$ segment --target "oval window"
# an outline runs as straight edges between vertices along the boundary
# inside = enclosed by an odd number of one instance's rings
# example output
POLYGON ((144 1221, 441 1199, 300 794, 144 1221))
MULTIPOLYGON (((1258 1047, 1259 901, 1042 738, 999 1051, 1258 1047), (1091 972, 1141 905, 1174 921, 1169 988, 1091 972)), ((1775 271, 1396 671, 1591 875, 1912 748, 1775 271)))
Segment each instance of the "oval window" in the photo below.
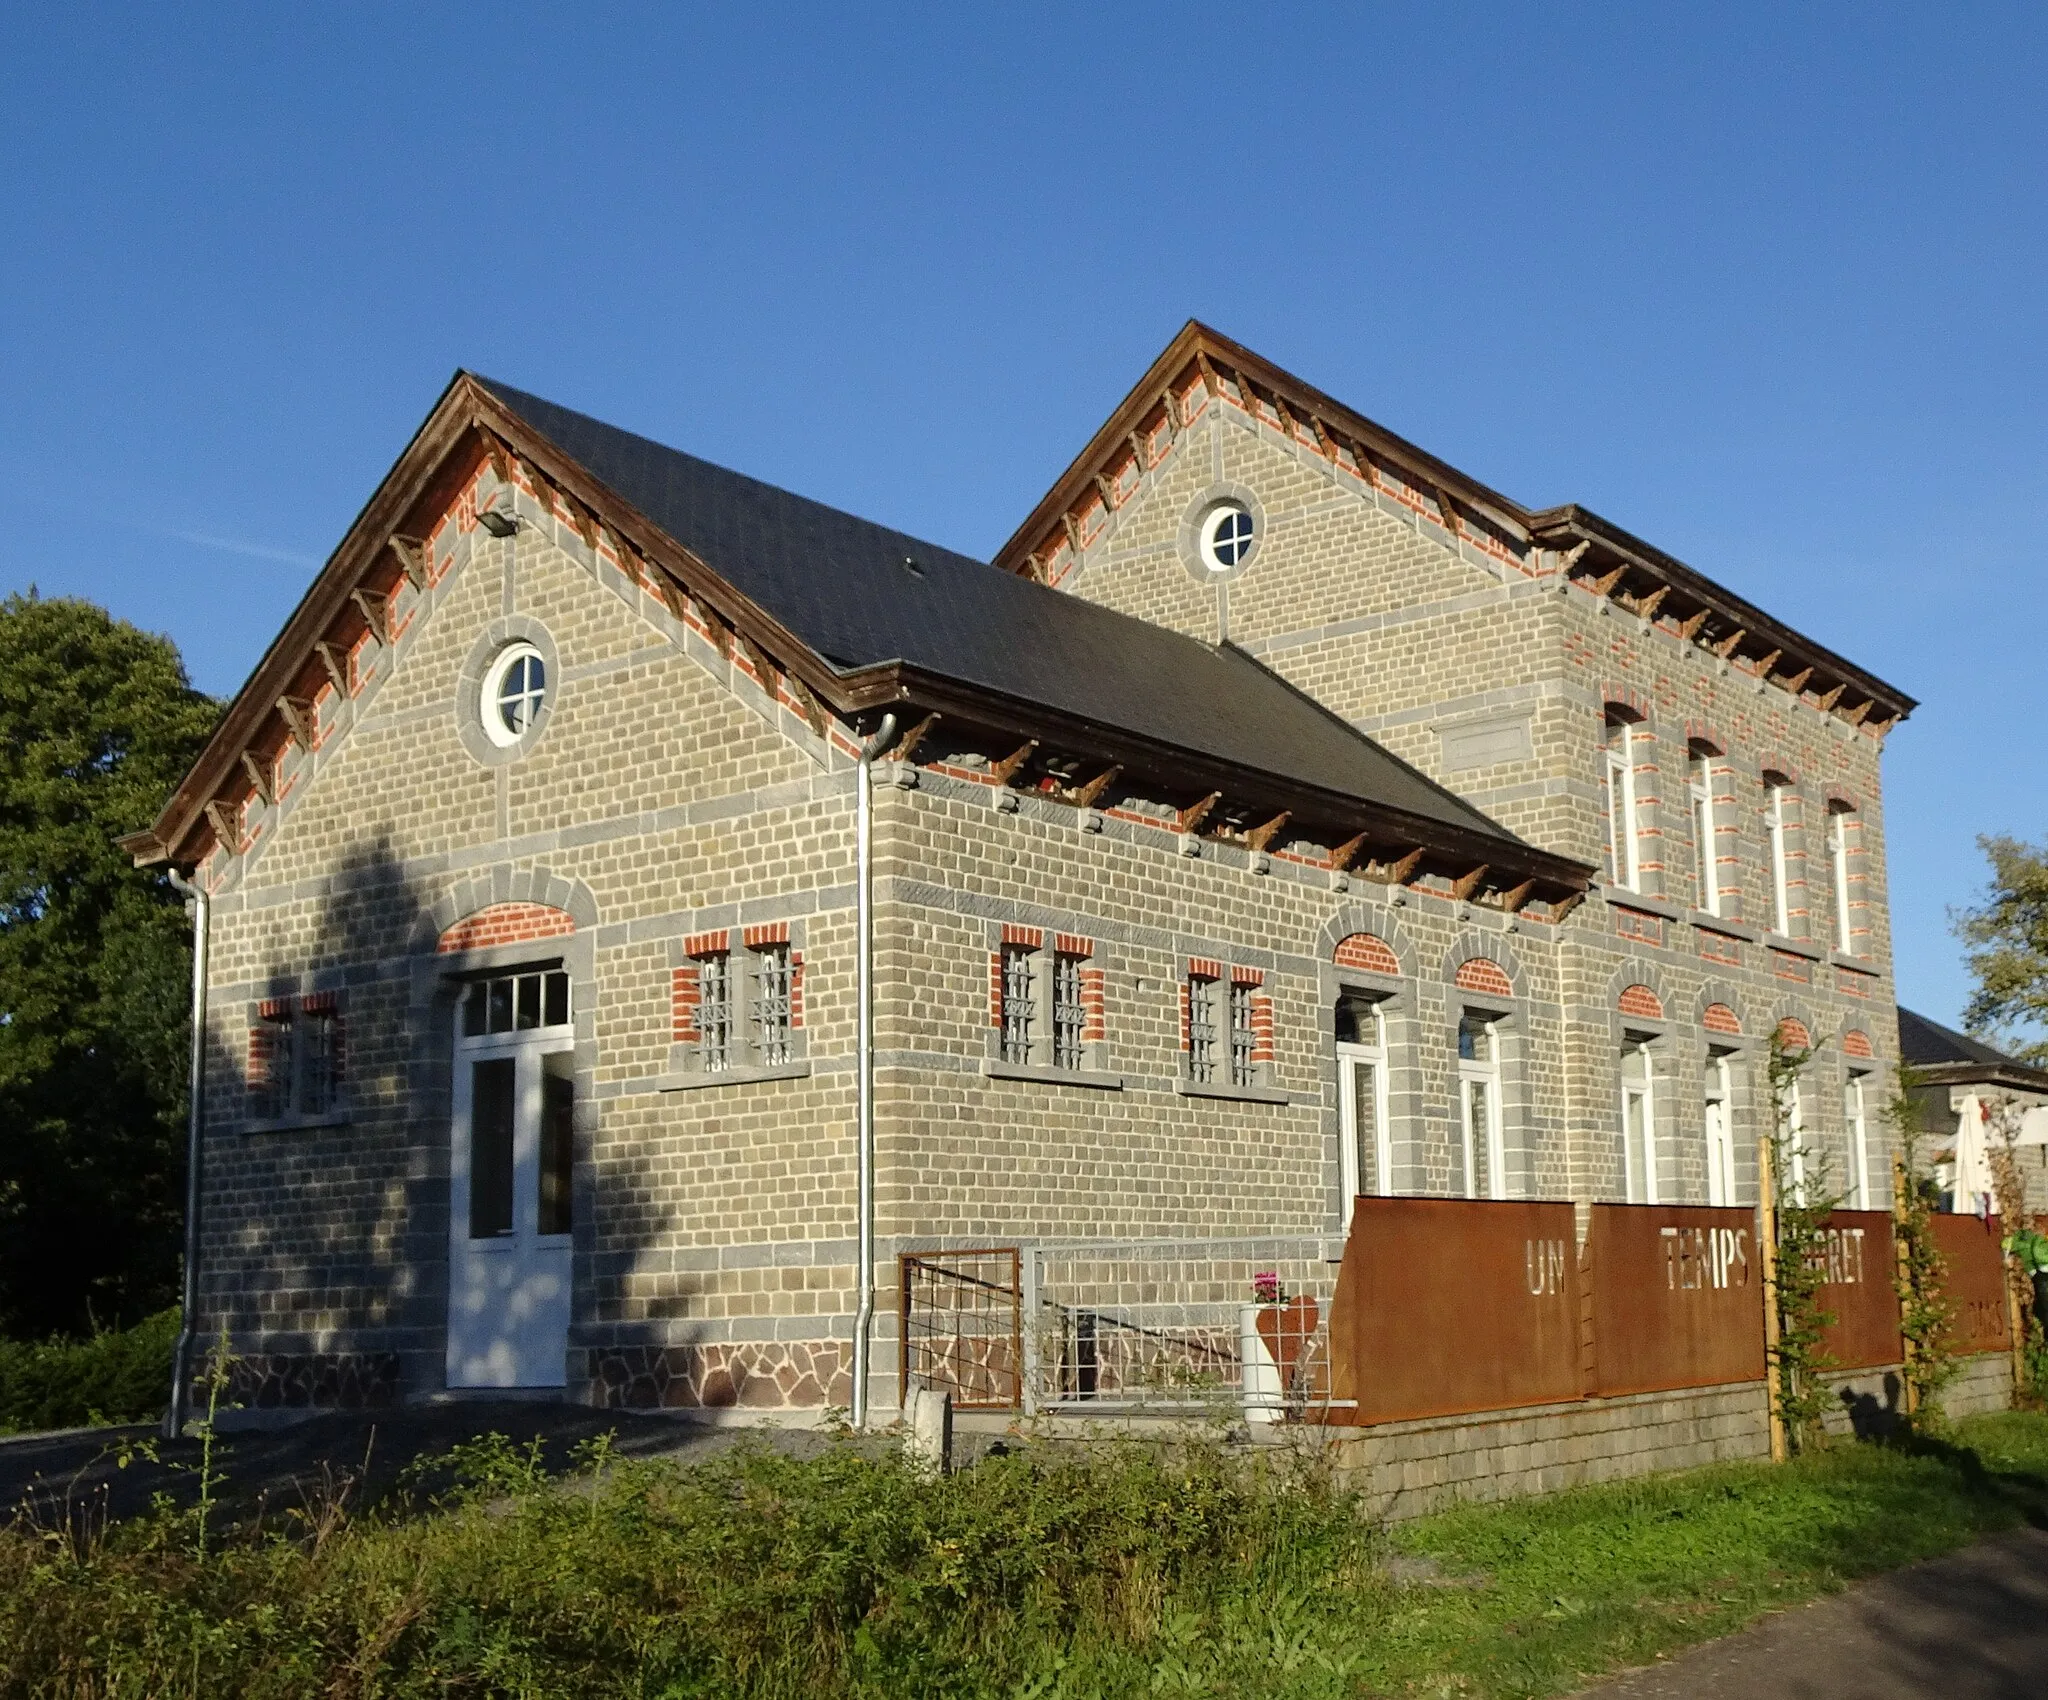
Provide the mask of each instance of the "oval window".
POLYGON ((510 645, 494 659, 483 680, 480 718, 486 735, 494 745, 506 749, 519 743, 536 724, 546 701, 546 674, 544 658, 533 644, 522 642, 510 645))
POLYGON ((1224 502, 1213 509, 1203 520, 1200 533, 1200 551, 1204 563, 1210 570, 1219 572, 1232 570, 1244 561, 1251 549, 1254 537, 1254 523, 1250 511, 1239 502, 1224 502))

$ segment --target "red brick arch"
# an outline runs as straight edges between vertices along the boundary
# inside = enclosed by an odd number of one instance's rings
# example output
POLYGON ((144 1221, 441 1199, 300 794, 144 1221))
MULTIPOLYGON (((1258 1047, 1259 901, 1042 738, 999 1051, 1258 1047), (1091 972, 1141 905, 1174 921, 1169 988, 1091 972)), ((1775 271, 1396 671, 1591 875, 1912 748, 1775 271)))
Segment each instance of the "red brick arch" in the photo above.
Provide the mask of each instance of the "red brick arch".
POLYGON ((1742 1029, 1739 1017, 1727 1004, 1715 1003, 1707 1006, 1702 1015, 1702 1025, 1706 1030, 1732 1036, 1741 1036, 1742 1029))
POLYGON ((1454 975, 1454 982, 1460 989, 1502 997, 1511 997, 1513 993, 1512 983, 1507 974, 1498 964, 1487 958, 1474 957, 1461 964, 1454 975))
POLYGON ((1811 1050, 1813 1041, 1810 1031, 1804 1023, 1795 1017, 1786 1017, 1779 1022, 1776 1031, 1781 1047, 1789 1051, 1802 1051, 1811 1050))
POLYGON ((1868 1035, 1860 1030, 1851 1030, 1843 1034, 1841 1042, 1842 1051, 1847 1056, 1862 1059, 1871 1059, 1875 1057, 1874 1047, 1868 1035))
POLYGON ((1394 976, 1400 973, 1398 958, 1384 940, 1369 932, 1358 932, 1347 936, 1336 945, 1333 958, 1335 966, 1394 976))
POLYGON ((566 911, 535 902, 503 902, 487 906, 455 922, 440 935, 436 950, 442 954, 523 943, 575 933, 577 924, 566 911))
POLYGON ((1658 994, 1648 986, 1638 983, 1626 987, 1619 995, 1617 1006, 1621 1014, 1659 1021, 1664 1020, 1664 1008, 1658 994))

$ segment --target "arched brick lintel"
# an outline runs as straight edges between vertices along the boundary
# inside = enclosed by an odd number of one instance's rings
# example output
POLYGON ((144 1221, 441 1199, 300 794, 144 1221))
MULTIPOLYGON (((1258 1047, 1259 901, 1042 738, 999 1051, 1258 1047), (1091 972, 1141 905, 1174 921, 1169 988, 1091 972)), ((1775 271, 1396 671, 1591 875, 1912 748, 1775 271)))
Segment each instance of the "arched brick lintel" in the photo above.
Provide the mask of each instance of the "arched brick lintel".
POLYGON ((460 922, 495 906, 525 904, 566 913, 572 923, 562 934, 596 927, 599 909, 593 894, 581 880, 554 875, 547 867, 501 864, 476 870, 444 890, 416 920, 410 946, 414 955, 441 951, 441 939, 460 922))
POLYGON ((574 918, 565 910, 540 903, 515 901, 491 904, 453 923, 440 934, 436 947, 438 953, 445 954, 531 942, 571 934, 577 930, 574 918))
POLYGON ((1513 985, 1506 971, 1497 963, 1486 957, 1471 957, 1459 965, 1453 978, 1456 986, 1464 990, 1501 997, 1513 997, 1513 985))
POLYGON ((1617 997, 1617 1008, 1621 1014, 1660 1022, 1666 1018, 1663 1001, 1654 989, 1638 982, 1625 987, 1617 997))
POLYGON ((1715 1002, 1707 1005, 1702 1013, 1701 1025, 1707 1031, 1735 1037, 1741 1036, 1742 1031, 1740 1019, 1736 1012, 1726 1003, 1715 1002))
POLYGON ((1391 947, 1375 933, 1362 931, 1352 933, 1338 941, 1333 953, 1335 966, 1397 977, 1401 971, 1399 960, 1391 947))

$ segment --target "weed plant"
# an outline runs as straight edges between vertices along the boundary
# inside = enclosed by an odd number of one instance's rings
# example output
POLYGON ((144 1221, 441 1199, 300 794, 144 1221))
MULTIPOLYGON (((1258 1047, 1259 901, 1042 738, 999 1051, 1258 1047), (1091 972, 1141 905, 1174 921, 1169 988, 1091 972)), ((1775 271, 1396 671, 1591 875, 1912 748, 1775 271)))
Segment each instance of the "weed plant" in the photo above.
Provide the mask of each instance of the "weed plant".
POLYGON ((21 1522, 0 1534, 0 1697, 303 1696, 963 1697, 1208 1696, 1311 1700, 1384 1692, 1554 1694, 1889 1565, 1942 1550, 2048 1510, 2048 1416, 1966 1421, 1954 1441, 1830 1448, 1782 1466, 1739 1465, 1443 1515, 1380 1532, 1312 1457, 1230 1447, 1200 1435, 1173 1445, 1026 1445, 948 1478, 842 1446, 803 1460, 759 1446, 696 1465, 618 1459, 604 1443, 586 1448, 567 1478, 549 1479, 537 1451, 493 1436, 433 1462, 385 1507, 351 1516, 344 1487, 290 1515, 219 1532, 202 1559, 193 1512, 170 1509, 86 1537, 21 1522))

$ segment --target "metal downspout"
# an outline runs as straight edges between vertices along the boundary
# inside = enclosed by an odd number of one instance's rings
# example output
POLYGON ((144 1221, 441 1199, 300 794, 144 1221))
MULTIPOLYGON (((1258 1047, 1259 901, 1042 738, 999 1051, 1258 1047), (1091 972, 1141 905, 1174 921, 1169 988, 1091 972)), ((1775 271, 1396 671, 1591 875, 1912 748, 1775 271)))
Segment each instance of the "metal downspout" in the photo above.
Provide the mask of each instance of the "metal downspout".
POLYGON ((181 1433, 188 1414, 190 1357, 198 1304, 203 1094, 210 927, 210 897, 202 885, 184 878, 173 867, 168 876, 173 889, 185 898, 194 923, 185 1234, 181 1300, 181 1325, 174 1351, 171 1396, 164 1420, 163 1437, 174 1440, 181 1433))
POLYGON ((892 741, 897 725, 896 715, 887 712, 873 736, 864 743, 859 754, 857 781, 857 1118, 858 1261, 859 1298, 853 1345, 851 1422, 856 1430, 867 1424, 871 1326, 875 1302, 874 1253, 873 962, 872 861, 872 761, 892 741))

